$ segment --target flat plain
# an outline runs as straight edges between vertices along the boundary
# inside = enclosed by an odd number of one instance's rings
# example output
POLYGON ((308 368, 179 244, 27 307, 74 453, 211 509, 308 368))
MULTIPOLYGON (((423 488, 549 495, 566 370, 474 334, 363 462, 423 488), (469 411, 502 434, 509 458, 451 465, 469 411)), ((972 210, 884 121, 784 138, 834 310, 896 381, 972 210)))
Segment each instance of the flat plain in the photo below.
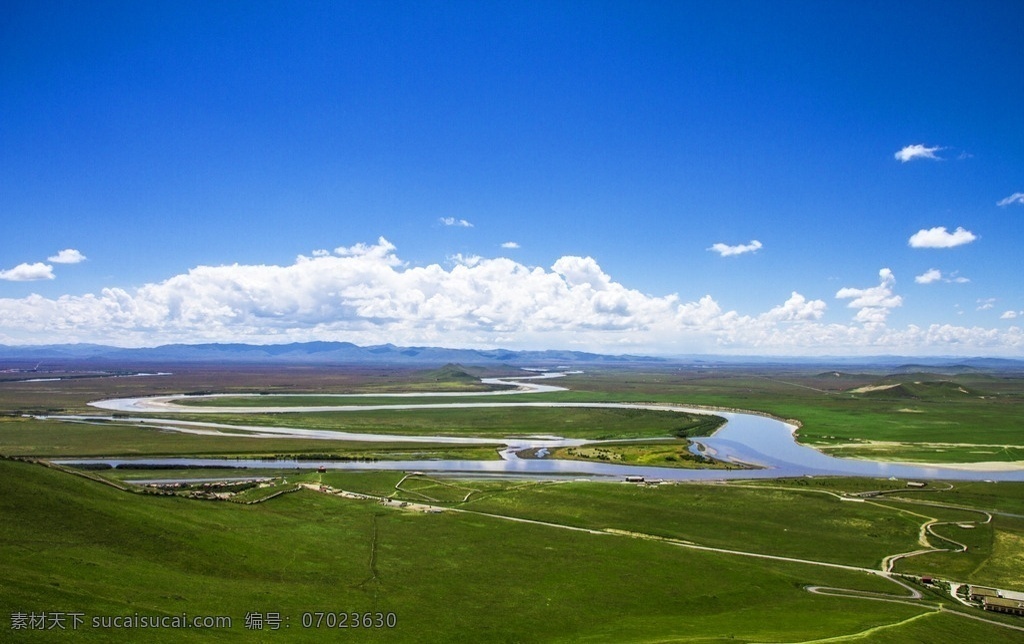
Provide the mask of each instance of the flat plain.
MULTIPOLYGON (((251 476, 253 472, 181 470, 170 473, 135 470, 64 471, 35 461, 56 456, 255 456, 495 458, 497 447, 387 444, 184 434, 113 421, 87 424, 21 417, 25 413, 98 414, 86 403, 100 398, 196 392, 387 393, 476 387, 476 376, 396 369, 227 369, 175 369, 172 376, 0 383, 0 501, 0 628, 20 641, 53 641, 55 629, 12 629, 17 615, 82 613, 88 620, 74 635, 84 641, 123 641, 133 633, 90 625, 96 616, 230 616, 231 628, 146 629, 147 641, 310 641, 337 637, 338 613, 394 615, 395 624, 346 629, 344 637, 368 641, 450 641, 471 635, 476 641, 812 641, 826 638, 941 642, 1024 641, 1023 620, 967 607, 948 594, 944 580, 1024 591, 1024 483, 930 483, 921 490, 898 480, 831 477, 650 486, 617 482, 447 476, 425 473, 294 470, 265 472, 272 481, 221 496, 132 485, 141 478, 251 476)), ((667 402, 754 410, 800 421, 800 439, 865 457, 885 443, 887 458, 938 462, 1015 461, 1024 378, 1003 374, 842 374, 745 368, 725 372, 598 370, 559 379, 570 391, 536 395, 536 399, 667 402), (968 456, 998 443, 1009 447, 992 459, 968 456)), ((678 441, 679 419, 652 414, 598 414, 569 410, 373 413, 358 420, 302 414, 256 416, 264 423, 299 423, 355 431, 493 436, 576 431, 585 436, 628 436, 678 441)))

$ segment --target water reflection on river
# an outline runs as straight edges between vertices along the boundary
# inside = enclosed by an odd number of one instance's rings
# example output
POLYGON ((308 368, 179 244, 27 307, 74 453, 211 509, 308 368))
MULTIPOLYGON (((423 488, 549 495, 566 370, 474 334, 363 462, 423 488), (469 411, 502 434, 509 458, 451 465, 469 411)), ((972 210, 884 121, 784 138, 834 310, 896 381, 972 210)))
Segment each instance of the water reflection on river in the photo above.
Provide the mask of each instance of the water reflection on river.
MULTIPOLYGON (((899 464, 832 457, 797 443, 794 438, 794 427, 779 420, 751 413, 714 411, 729 422, 711 437, 692 439, 704 453, 722 461, 753 465, 758 469, 692 469, 639 466, 542 458, 522 459, 515 456, 517 451, 531 447, 549 447, 586 442, 575 440, 551 440, 551 436, 535 440, 486 440, 507 444, 500 460, 426 460, 361 462, 174 458, 170 459, 81 459, 56 461, 67 464, 83 463, 132 464, 153 467, 231 467, 255 469, 272 468, 421 471, 481 474, 485 475, 582 476, 612 477, 639 476, 675 481, 768 478, 826 475, 934 479, 1024 481, 1024 470, 986 470, 899 464)), ((709 413, 707 409, 685 408, 671 405, 649 404, 528 402, 528 406, 640 408, 665 411, 709 413)), ((146 399, 124 399, 92 403, 98 407, 128 411, 154 411, 144 408, 146 399)), ((494 379, 491 384, 519 385, 522 389, 506 393, 548 392, 562 389, 549 385, 494 379)), ((197 409, 172 405, 173 396, 154 399, 160 412, 186 411, 194 413, 197 409)), ((513 403, 436 404, 444 408, 494 406, 509 406, 513 403)), ((419 441, 456 442, 452 437, 415 437, 419 441)), ((390 409, 431 407, 436 405, 393 405, 390 409)), ((237 408, 251 412, 267 412, 266 408, 237 408)), ((381 436, 377 440, 396 440, 396 436, 381 436)), ((543 380, 560 374, 543 374, 543 380)), ((461 439, 467 443, 483 439, 461 439)))
POLYGON ((503 450, 504 460, 422 460, 361 462, 188 458, 142 459, 83 459, 57 461, 64 464, 105 463, 113 466, 128 465, 177 468, 188 467, 213 467, 263 469, 315 469, 411 471, 546 476, 586 476, 609 477, 641 476, 673 481, 769 478, 836 475, 934 479, 1024 481, 1024 471, 982 471, 907 465, 834 458, 798 444, 793 439, 790 426, 777 420, 757 415, 731 412, 723 414, 730 422, 712 438, 694 439, 718 459, 758 465, 761 469, 690 469, 624 465, 595 462, 552 459, 522 459, 514 456, 515 447, 503 450))

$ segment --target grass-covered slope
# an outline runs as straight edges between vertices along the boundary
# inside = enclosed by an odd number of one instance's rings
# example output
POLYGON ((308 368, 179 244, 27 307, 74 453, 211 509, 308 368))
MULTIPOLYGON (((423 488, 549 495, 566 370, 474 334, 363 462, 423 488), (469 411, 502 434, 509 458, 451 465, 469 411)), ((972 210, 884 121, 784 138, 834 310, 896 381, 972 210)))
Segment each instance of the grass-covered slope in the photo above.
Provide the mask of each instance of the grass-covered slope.
MULTIPOLYGON (((302 614, 323 611, 394 612, 399 622, 394 629, 347 631, 343 637, 359 641, 455 641, 472 632, 474 641, 798 641, 878 630, 897 633, 913 624, 913 634, 942 639, 947 629, 961 641, 985 641, 1000 632, 971 620, 939 620, 923 607, 809 594, 803 587, 817 584, 893 592, 898 589, 872 576, 830 568, 685 549, 665 542, 622 535, 589 533, 474 514, 422 514, 302 490, 255 506, 128 494, 85 479, 30 464, 0 461, 0 560, 0 631, 10 637, 10 615, 21 612, 82 612, 87 622, 75 636, 82 641, 129 641, 140 634, 89 627, 92 617, 146 615, 230 616, 232 629, 146 630, 145 641, 270 641, 273 635, 244 629, 246 612, 279 612, 287 626, 273 641, 323 641, 340 635, 302 626, 302 614)), ((582 523, 610 521, 623 530, 651 530, 658 504, 654 496, 637 508, 631 521, 627 495, 605 505, 598 486, 585 486, 577 498, 570 484, 542 500, 548 516, 582 523)), ((663 523, 705 522, 692 536, 713 534, 716 514, 676 509, 663 523)), ((789 505, 793 521, 800 521, 799 501, 766 490, 759 503, 789 505)), ((749 535, 723 523, 719 541, 741 548, 749 535)), ((18 632, 18 641, 54 641, 53 632, 18 632)), ((772 549, 772 541, 787 537, 764 535, 751 545, 755 550, 772 549)), ((839 522, 834 530, 856 530, 839 522)))
POLYGON ((880 382, 851 389, 847 392, 860 397, 887 400, 940 401, 964 399, 968 397, 979 397, 981 393, 966 387, 960 383, 948 380, 910 380, 902 378, 897 379, 889 378, 880 382))

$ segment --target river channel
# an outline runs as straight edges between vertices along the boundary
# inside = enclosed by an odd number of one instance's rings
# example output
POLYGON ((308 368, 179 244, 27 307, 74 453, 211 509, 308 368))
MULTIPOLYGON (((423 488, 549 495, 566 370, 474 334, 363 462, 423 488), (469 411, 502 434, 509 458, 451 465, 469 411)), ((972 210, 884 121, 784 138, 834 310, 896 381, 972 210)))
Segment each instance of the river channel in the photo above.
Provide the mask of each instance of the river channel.
MULTIPOLYGON (((227 413, 346 412, 389 409, 453 409, 526 406, 578 408, 626 408, 689 413, 714 413, 729 421, 712 436, 691 439, 702 453, 722 461, 753 466, 757 469, 691 469, 638 466, 542 458, 519 458, 516 453, 525 449, 583 445, 602 442, 547 436, 502 439, 471 437, 434 437, 358 434, 320 430, 229 425, 151 417, 123 419, 156 428, 200 434, 218 434, 225 430, 243 430, 257 436, 286 436, 317 439, 505 445, 500 460, 427 460, 359 462, 173 458, 169 459, 78 459, 57 462, 72 463, 142 464, 153 467, 165 466, 242 467, 253 469, 279 468, 423 471, 486 475, 613 477, 638 476, 667 480, 703 480, 769 478, 804 476, 851 476, 916 479, 1024 481, 1024 469, 965 469, 954 467, 902 464, 832 457, 796 442, 794 425, 759 414, 661 404, 627 403, 513 402, 435 403, 293 407, 192 407, 176 404, 184 395, 102 400, 90 404, 95 407, 120 413, 203 414, 227 413)), ((487 396, 562 391, 566 389, 537 381, 558 378, 561 373, 546 373, 526 378, 484 379, 486 384, 513 387, 499 392, 374 394, 374 397, 446 397, 487 396)), ((90 421, 99 417, 63 416, 65 420, 90 421)), ((360 394, 337 394, 338 399, 366 397, 360 394)), ((226 395, 214 394, 204 397, 213 398, 226 395)))

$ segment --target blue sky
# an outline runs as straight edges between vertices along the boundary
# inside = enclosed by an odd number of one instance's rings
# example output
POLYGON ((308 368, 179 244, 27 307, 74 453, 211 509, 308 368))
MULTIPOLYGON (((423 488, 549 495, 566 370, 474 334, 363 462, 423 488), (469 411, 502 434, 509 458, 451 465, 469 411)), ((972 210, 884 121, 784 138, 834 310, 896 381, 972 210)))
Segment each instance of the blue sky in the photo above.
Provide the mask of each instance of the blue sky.
POLYGON ((1024 241, 1024 5, 1018 2, 664 2, 56 3, 4 2, 0 31, 0 343, 100 342, 130 346, 212 341, 285 342, 315 339, 516 348, 573 348, 615 353, 1024 355, 1024 290, 1017 256, 1024 241))

